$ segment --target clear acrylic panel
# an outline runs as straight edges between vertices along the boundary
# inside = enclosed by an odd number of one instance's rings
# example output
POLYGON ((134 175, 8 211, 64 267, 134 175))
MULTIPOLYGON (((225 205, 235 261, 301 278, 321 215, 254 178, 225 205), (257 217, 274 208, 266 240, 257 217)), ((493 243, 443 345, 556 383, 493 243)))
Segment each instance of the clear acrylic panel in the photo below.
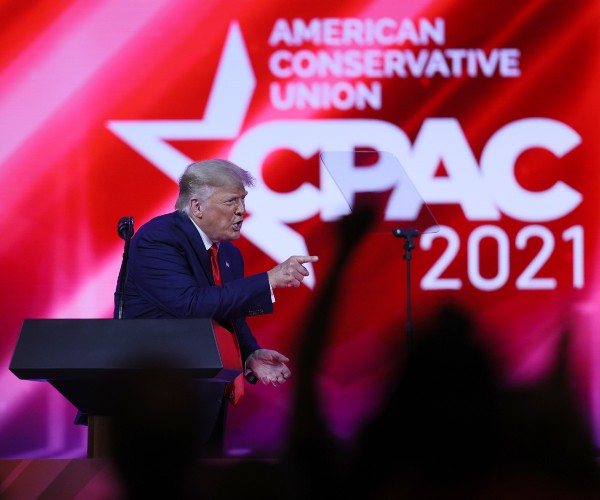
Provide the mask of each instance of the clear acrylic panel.
POLYGON ((434 233, 439 231, 439 225, 397 158, 389 152, 364 149, 351 151, 325 151, 320 154, 321 161, 333 182, 339 190, 348 207, 347 214, 361 208, 368 208, 375 211, 375 219, 371 232, 391 232, 397 236, 401 236, 403 232, 414 236, 424 233, 434 233))

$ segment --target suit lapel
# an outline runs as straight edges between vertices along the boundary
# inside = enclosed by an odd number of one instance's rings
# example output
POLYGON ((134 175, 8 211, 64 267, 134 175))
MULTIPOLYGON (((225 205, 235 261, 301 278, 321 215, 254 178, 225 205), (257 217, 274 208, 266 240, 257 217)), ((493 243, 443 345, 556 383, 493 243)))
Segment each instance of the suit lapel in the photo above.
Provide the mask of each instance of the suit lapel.
POLYGON ((190 219, 187 214, 176 211, 178 224, 188 240, 199 265, 203 273, 210 284, 214 285, 214 280, 211 267, 210 260, 207 250, 205 248, 204 243, 194 223, 190 219))
POLYGON ((223 283, 230 281, 235 278, 233 255, 232 250, 233 244, 230 242, 222 242, 220 247, 219 254, 219 263, 221 272, 221 276, 223 283))

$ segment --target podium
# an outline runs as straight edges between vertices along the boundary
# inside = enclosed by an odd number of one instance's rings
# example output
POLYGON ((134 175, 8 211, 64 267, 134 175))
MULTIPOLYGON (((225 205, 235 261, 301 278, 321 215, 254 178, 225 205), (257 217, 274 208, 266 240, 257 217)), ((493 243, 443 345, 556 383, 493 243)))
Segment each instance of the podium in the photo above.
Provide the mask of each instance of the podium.
POLYGON ((8 369, 20 379, 48 382, 81 412, 88 415, 88 458, 100 458, 105 451, 107 417, 115 398, 111 388, 121 378, 143 370, 145 361, 159 361, 186 376, 207 381, 226 382, 233 380, 241 371, 238 360, 228 358, 226 344, 233 341, 231 333, 212 320, 205 318, 188 319, 25 319, 8 369))

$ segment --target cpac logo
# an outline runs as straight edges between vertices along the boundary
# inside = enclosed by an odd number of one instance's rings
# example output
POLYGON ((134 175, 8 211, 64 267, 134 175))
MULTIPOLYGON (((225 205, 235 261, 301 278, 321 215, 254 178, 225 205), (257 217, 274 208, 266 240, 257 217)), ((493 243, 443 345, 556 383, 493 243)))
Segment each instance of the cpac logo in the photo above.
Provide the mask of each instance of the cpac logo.
MULTIPOLYGON (((319 188, 306 182, 293 192, 283 194, 272 191, 263 181, 261 169, 264 161, 272 152, 285 149, 307 159, 324 151, 351 151, 359 146, 388 152, 396 157, 426 204, 457 203, 469 220, 498 220, 502 213, 526 222, 542 222, 560 218, 575 209, 582 201, 582 194, 560 180, 544 191, 531 192, 523 188, 515 178, 515 162, 522 153, 533 148, 542 148, 560 158, 580 144, 581 136, 563 122, 541 118, 527 118, 507 124, 489 138, 478 163, 457 120, 452 118, 432 118, 425 120, 413 145, 402 130, 388 122, 374 119, 278 120, 264 122, 242 132, 242 127, 256 83, 249 57, 238 24, 234 22, 230 28, 203 118, 199 120, 110 121, 108 128, 176 182, 191 159, 169 144, 169 140, 233 140, 230 160, 249 170, 257 178, 257 186, 248 200, 247 207, 250 214, 244 225, 244 236, 276 261, 281 261, 293 254, 309 254, 304 238, 288 226, 318 214, 327 222, 348 213, 348 206, 325 166, 321 164, 319 188), (441 161, 448 174, 442 178, 435 175, 441 161)), ((370 167, 368 181, 360 169, 347 169, 344 181, 346 197, 356 193, 400 189, 402 171, 383 162, 370 167)), ((313 280, 304 280, 309 287, 315 286, 313 280)))

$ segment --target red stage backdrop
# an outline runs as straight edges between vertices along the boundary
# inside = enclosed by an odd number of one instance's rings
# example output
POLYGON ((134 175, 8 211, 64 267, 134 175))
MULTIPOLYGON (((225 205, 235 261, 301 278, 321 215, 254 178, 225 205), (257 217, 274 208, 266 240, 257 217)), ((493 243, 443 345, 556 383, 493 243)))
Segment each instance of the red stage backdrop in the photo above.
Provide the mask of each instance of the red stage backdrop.
MULTIPOLYGON (((600 442, 600 364, 597 220, 600 97, 599 2, 519 0, 492 3, 374 0, 281 2, 161 0, 101 1, 40 0, 33 2, 4 2, 0 7, 0 178, 1 208, 0 357, 0 457, 85 457, 86 429, 72 424, 76 409, 48 384, 17 379, 7 368, 24 318, 109 318, 124 245, 116 230, 120 216, 134 216, 136 228, 152 217, 174 209, 178 178, 189 161, 217 157, 228 158, 255 174, 257 185, 248 195, 248 217, 238 244, 246 257, 248 274, 266 270, 294 253, 321 256, 302 288, 278 292, 275 314, 249 319, 261 343, 291 356, 293 369, 304 321, 336 255, 335 222, 343 212, 340 196, 318 156, 325 151, 382 150, 395 156, 438 222, 439 231, 422 234, 412 257, 412 313, 415 330, 438 303, 447 299, 459 302, 477 317, 509 383, 527 383, 542 375, 551 362, 564 321, 568 319, 573 342, 572 359, 584 406, 600 442)), ((403 240, 388 233, 372 233, 361 243, 344 276, 335 312, 336 325, 318 381, 332 432, 348 438, 374 410, 398 360, 389 354, 406 339, 407 293, 403 240)), ((282 445, 291 411, 292 383, 279 388, 257 386, 249 389, 241 406, 231 411, 228 451, 233 454, 276 454, 282 445)), ((399 172, 375 161, 371 166, 345 165, 344 184, 350 194, 397 188, 399 172)))

